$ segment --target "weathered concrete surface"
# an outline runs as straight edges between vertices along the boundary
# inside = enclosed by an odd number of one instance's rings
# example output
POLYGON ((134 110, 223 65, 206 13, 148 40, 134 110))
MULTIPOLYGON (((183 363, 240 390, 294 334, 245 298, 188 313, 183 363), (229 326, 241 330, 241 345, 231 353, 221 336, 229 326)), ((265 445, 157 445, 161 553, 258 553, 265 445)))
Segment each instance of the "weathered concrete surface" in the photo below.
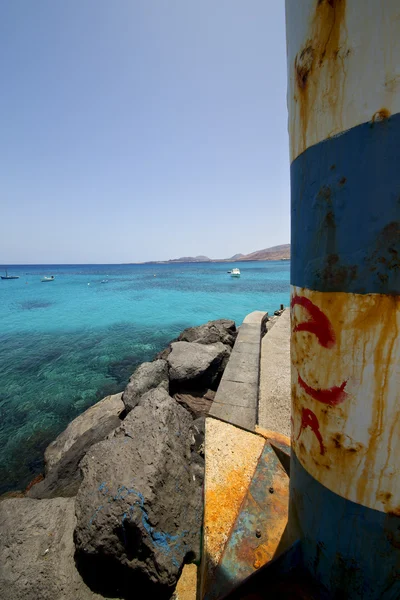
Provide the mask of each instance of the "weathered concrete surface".
POLYGON ((264 336, 261 346, 260 377, 258 423, 263 428, 281 433, 290 437, 291 397, 290 366, 290 312, 287 308, 277 320, 271 330, 264 336))
POLYGON ((215 419, 206 417, 206 435, 205 442, 206 464, 204 491, 204 534, 201 572, 202 588, 200 597, 203 598, 214 576, 215 570, 223 553, 229 534, 234 523, 243 500, 246 494, 264 445, 264 439, 260 436, 256 435, 215 419))
POLYGON ((184 566, 180 579, 177 584, 175 592, 172 600, 196 600, 197 596, 197 566, 193 564, 188 564, 184 566))
POLYGON ((230 381, 238 381, 244 383, 258 384, 259 376, 258 370, 259 366, 259 357, 254 353, 250 353, 234 352, 229 361, 224 373, 227 380, 230 381))
POLYGON ((73 534, 76 522, 74 506, 76 502, 71 498, 60 498, 48 500, 38 500, 23 498, 5 500, 0 505, 0 597, 4 600, 92 600, 103 598, 92 592, 84 583, 75 565, 73 534))
POLYGON ((259 378, 259 368, 261 336, 268 313, 260 311, 254 311, 245 318, 239 329, 239 333, 227 366, 225 370, 210 411, 210 415, 247 429, 254 430, 257 421, 259 378))
MULTIPOLYGON (((261 567, 269 562, 279 553, 288 518, 289 478, 277 455, 271 442, 265 441, 264 446, 251 480, 248 485, 246 494, 238 510, 234 523, 229 529, 227 541, 211 584, 204 600, 216 600, 221 598, 248 577, 253 574, 261 567)), ((286 439, 286 449, 290 440, 286 439)), ((278 434, 279 439, 284 437, 278 434)))

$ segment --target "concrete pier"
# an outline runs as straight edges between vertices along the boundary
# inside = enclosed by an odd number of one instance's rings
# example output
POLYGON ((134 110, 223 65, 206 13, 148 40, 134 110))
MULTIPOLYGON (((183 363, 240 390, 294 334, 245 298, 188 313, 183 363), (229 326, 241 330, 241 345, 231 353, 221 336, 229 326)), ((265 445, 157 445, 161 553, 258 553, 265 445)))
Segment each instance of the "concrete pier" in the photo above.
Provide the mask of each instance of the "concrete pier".
POLYGON ((291 396, 290 353, 290 312, 288 308, 276 321, 270 331, 263 337, 261 345, 260 372, 258 417, 258 424, 264 429, 275 431, 290 437, 291 396))

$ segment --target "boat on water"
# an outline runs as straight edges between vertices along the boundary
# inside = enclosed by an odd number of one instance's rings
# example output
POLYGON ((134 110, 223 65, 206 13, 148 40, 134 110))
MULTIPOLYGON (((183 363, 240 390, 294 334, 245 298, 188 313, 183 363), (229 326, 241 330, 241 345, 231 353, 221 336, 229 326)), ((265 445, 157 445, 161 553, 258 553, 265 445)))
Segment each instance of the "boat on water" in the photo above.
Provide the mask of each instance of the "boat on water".
POLYGON ((237 268, 235 268, 230 271, 231 278, 232 277, 240 277, 241 275, 241 273, 239 269, 237 268))
POLYGON ((8 272, 6 268, 6 275, 1 277, 2 280, 6 280, 19 279, 19 276, 12 275, 8 275, 8 272))
POLYGON ((54 281, 55 277, 54 276, 50 276, 50 277, 45 276, 45 277, 41 279, 41 282, 47 282, 54 281))

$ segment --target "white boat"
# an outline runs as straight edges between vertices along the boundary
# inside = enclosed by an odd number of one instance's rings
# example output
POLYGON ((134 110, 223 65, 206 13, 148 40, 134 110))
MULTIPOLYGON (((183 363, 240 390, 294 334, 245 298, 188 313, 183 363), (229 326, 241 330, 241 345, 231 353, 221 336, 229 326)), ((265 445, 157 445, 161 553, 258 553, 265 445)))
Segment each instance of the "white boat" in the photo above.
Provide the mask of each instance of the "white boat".
POLYGON ((45 276, 45 277, 41 279, 41 282, 47 282, 52 281, 56 278, 53 276, 49 277, 45 276))
POLYGON ((232 269, 230 273, 231 277, 240 277, 241 275, 241 273, 239 269, 237 268, 233 268, 235 269, 232 269))

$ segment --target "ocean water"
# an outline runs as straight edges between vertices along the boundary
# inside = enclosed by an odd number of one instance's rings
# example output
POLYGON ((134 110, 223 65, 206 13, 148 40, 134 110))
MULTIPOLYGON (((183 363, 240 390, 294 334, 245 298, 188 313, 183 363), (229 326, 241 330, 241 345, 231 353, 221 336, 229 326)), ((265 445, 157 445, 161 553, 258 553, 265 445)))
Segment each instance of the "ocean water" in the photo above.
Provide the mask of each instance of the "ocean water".
POLYGON ((186 327, 201 324, 211 319, 232 318, 239 325, 247 314, 254 310, 272 311, 289 302, 289 261, 255 263, 212 263, 152 265, 117 265, 9 266, 9 274, 20 275, 19 280, 0 280, 0 493, 13 489, 23 489, 43 468, 43 450, 75 417, 104 396, 122 391, 137 364, 152 358, 186 327), (226 272, 236 265, 242 270, 241 278, 231 278, 226 272), (55 275, 54 282, 42 283, 41 277, 55 275))

